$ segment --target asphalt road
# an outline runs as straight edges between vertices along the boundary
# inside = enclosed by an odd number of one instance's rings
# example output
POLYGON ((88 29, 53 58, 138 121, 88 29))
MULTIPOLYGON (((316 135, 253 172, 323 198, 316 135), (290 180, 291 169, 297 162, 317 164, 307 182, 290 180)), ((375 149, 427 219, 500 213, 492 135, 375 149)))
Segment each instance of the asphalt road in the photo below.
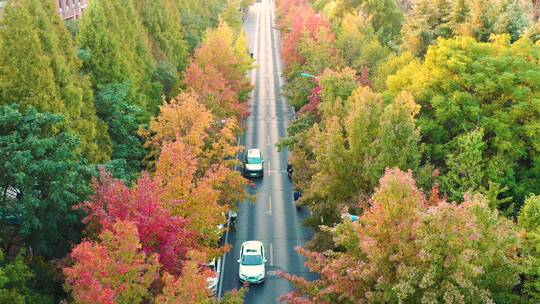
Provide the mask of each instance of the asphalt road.
POLYGON ((226 237, 227 242, 234 247, 225 257, 220 293, 241 287, 238 277, 238 268, 239 248, 244 241, 258 240, 264 243, 267 257, 267 277, 264 283, 250 286, 245 303, 278 303, 279 297, 293 290, 293 286, 275 274, 280 270, 311 279, 315 276, 307 272, 304 265, 305 259, 294 250, 295 246, 302 246, 311 238, 311 230, 302 224, 308 213, 305 209, 297 210, 293 202, 293 187, 286 173, 287 151, 278 152, 275 145, 281 138, 286 137, 286 130, 293 113, 282 96, 280 88, 283 82, 281 78, 281 61, 279 47, 279 32, 272 27, 275 13, 273 0, 263 0, 250 7, 244 27, 248 37, 250 49, 257 62, 257 67, 249 74, 255 87, 250 102, 251 116, 246 119, 246 131, 239 142, 246 148, 260 148, 265 162, 265 173, 263 178, 253 180, 257 188, 248 190, 256 196, 256 203, 240 203, 236 228, 231 230, 226 237))

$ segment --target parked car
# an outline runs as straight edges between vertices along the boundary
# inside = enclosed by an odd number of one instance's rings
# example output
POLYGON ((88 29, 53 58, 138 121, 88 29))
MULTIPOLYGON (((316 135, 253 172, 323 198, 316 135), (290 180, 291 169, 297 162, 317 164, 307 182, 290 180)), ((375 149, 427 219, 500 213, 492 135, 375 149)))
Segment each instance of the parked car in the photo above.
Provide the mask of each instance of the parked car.
POLYGON ((242 244, 240 251, 240 258, 238 259, 239 267, 239 278, 240 282, 255 283, 260 283, 264 282, 265 278, 265 263, 267 262, 264 251, 264 246, 262 242, 258 241, 247 241, 242 244))
POLYGON ((214 258, 208 265, 208 266, 212 271, 212 276, 207 279, 207 287, 211 292, 213 295, 217 295, 219 281, 221 268, 221 258, 214 258))
POLYGON ((243 175, 247 177, 262 177, 264 174, 264 161, 260 149, 249 149, 247 152, 243 162, 243 175))

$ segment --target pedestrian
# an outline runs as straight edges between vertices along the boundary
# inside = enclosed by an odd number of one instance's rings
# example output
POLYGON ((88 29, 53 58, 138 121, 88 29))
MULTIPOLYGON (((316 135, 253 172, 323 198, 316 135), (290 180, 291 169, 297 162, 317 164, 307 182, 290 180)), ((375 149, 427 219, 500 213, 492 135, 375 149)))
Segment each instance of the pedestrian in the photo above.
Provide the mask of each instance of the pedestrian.
POLYGON ((291 178, 292 178, 293 170, 294 172, 292 165, 293 164, 288 163, 287 165, 287 169, 286 169, 288 177, 291 178))
POLYGON ((253 51, 252 53, 251 51, 250 56, 253 60, 254 56, 253 51))
POLYGON ((298 201, 302 196, 302 192, 298 191, 295 191, 293 194, 294 201, 298 201))

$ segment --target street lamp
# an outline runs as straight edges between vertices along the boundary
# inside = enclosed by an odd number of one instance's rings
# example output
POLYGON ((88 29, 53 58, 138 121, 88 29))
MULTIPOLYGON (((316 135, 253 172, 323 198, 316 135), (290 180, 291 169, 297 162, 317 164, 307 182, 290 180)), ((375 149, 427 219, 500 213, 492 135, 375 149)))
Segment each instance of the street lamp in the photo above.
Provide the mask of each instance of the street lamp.
POLYGON ((349 218, 351 221, 352 222, 358 221, 359 217, 360 216, 349 214, 351 213, 345 212, 347 213, 342 213, 341 216, 342 219, 349 218))
POLYGON ((301 77, 312 78, 318 78, 315 76, 304 72, 300 74, 301 77))

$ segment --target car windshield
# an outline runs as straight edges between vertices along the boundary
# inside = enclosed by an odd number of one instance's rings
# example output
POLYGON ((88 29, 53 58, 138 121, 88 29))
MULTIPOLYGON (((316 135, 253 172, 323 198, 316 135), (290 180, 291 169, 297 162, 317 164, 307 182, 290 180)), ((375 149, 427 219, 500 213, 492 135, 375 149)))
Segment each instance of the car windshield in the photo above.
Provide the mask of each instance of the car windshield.
POLYGON ((250 164, 260 164, 262 163, 262 159, 257 157, 248 157, 247 159, 247 163, 250 164))
POLYGON ((261 265, 262 263, 262 257, 259 255, 244 255, 242 259, 242 265, 249 266, 261 265))

